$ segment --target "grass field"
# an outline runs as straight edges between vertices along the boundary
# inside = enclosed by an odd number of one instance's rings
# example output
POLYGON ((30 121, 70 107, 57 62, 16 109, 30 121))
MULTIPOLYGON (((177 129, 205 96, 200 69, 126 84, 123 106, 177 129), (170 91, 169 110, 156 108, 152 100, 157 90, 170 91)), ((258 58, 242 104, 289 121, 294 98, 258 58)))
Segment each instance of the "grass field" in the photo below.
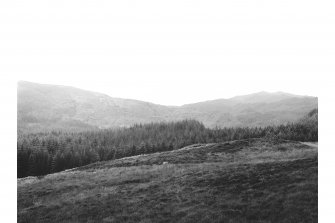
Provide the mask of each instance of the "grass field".
POLYGON ((173 151, 125 158, 112 161, 96 163, 87 166, 49 175, 42 178, 29 177, 18 180, 18 222, 140 222, 144 223, 157 222, 317 222, 318 205, 318 169, 317 144, 306 144, 289 141, 273 142, 261 139, 249 139, 218 144, 196 145, 173 151))

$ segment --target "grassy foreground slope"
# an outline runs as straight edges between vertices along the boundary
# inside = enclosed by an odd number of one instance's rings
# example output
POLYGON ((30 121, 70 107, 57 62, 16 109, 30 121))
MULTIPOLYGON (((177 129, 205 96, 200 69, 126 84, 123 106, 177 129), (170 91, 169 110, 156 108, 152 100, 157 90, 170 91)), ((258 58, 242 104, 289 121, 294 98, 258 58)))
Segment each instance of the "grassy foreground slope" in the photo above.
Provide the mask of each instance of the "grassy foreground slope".
POLYGON ((318 177, 317 144, 304 144, 299 142, 287 141, 274 142, 261 139, 249 139, 216 144, 200 144, 186 147, 179 150, 125 158, 112 161, 96 163, 75 169, 48 175, 41 179, 33 177, 18 179, 18 222, 171 222, 317 222, 318 200, 318 177))

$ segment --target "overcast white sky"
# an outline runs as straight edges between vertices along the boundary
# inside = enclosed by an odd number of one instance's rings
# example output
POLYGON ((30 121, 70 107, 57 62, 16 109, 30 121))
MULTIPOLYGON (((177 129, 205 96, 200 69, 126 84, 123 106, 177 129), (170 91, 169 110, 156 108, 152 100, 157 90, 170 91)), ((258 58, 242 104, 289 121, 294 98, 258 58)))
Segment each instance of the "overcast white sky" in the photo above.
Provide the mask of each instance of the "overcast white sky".
POLYGON ((0 2, 0 68, 2 79, 11 78, 42 83, 68 85, 104 93, 114 97, 130 98, 168 105, 177 105, 262 91, 283 91, 298 94, 318 96, 320 89, 318 83, 327 81, 334 74, 335 48, 335 23, 334 8, 324 1, 309 1, 283 0, 279 1, 241 0, 221 1, 171 0, 167 1, 147 0, 110 1, 66 0, 49 1, 43 0, 17 1, 13 0, 0 2))

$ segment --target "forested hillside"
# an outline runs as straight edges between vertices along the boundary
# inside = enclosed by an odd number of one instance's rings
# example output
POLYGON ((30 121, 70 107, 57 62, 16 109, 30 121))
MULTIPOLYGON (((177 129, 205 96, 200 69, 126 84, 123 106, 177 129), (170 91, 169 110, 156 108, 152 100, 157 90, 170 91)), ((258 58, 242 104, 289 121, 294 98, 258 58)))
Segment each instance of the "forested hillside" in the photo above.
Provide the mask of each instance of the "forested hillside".
POLYGON ((77 133, 61 132, 26 134, 19 135, 17 144, 18 177, 33 176, 43 175, 85 165, 98 161, 111 160, 131 156, 173 150, 178 149, 191 144, 221 142, 238 139, 257 138, 265 137, 273 140, 280 139, 284 139, 302 141, 318 141, 318 129, 317 108, 298 122, 284 125, 263 127, 237 127, 209 129, 199 122, 194 120, 186 120, 177 122, 142 124, 135 125, 129 128, 124 128, 81 132, 77 133))

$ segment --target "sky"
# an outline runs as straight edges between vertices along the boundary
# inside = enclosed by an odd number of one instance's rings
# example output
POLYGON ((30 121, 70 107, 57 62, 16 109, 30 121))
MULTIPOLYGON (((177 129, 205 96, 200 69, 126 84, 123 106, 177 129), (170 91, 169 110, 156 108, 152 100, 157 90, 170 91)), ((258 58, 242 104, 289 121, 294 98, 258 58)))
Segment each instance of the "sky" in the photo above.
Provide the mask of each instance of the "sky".
POLYGON ((319 86, 320 81, 330 85, 335 83, 329 81, 334 72, 335 50, 335 18, 332 8, 324 2, 287 0, 277 1, 246 0, 220 1, 175 0, 169 1, 145 0, 111 1, 65 0, 49 1, 45 0, 19 1, 1 1, 0 10, 0 72, 4 74, 0 78, 30 81, 39 83, 67 85, 107 94, 113 97, 129 98, 167 105, 178 105, 220 98, 225 98, 262 91, 282 91, 296 94, 318 96, 322 90, 319 86))

